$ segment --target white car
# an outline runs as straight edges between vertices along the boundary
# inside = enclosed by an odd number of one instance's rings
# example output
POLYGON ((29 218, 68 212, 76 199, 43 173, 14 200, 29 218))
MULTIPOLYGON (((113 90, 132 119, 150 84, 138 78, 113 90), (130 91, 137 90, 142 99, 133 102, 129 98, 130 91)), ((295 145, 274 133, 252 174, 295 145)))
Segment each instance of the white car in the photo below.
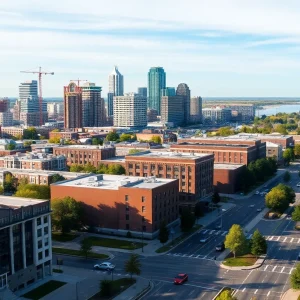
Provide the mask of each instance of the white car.
POLYGON ((262 210, 262 208, 257 208, 257 212, 261 212, 262 210))
POLYGON ((95 264, 94 267, 94 269, 99 270, 105 270, 109 271, 114 270, 115 267, 116 266, 108 262, 104 262, 100 264, 95 264))
POLYGON ((248 207, 252 208, 256 205, 253 204, 248 207))
POLYGON ((255 194, 258 195, 261 193, 258 191, 256 191, 255 194))
POLYGON ((297 187, 300 187, 300 181, 297 185, 297 187))
POLYGON ((206 243, 207 242, 209 238, 205 236, 204 236, 200 239, 200 243, 206 243))

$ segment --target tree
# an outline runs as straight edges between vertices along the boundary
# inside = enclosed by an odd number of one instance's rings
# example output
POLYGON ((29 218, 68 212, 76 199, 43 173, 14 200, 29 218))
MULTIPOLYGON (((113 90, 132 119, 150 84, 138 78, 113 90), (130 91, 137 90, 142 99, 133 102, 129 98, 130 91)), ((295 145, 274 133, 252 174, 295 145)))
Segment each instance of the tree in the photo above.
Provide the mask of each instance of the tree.
POLYGON ((285 182, 289 182, 291 178, 290 172, 288 171, 287 170, 284 174, 283 179, 285 182))
POLYGON ((54 129, 50 132, 60 132, 60 131, 57 127, 56 129, 54 129))
POLYGON ((92 249, 92 243, 90 239, 86 238, 81 241, 81 250, 82 254, 85 256, 86 260, 88 256, 92 249))
POLYGON ((240 225, 234 224, 230 229, 228 234, 226 235, 225 244, 225 248, 228 248, 233 254, 235 258, 237 256, 235 255, 245 249, 247 243, 246 240, 245 236, 242 229, 240 225))
POLYGON ((294 153, 292 148, 288 148, 284 150, 283 154, 283 158, 285 162, 285 164, 289 165, 290 162, 294 160, 294 153))
POLYGON ((130 149, 129 152, 129 154, 135 154, 141 152, 142 152, 142 150, 134 149, 130 149))
POLYGON ((51 183, 54 183, 65 180, 67 179, 63 176, 57 173, 58 174, 54 174, 51 179, 51 183))
POLYGON ((286 125, 282 124, 278 124, 277 126, 276 124, 275 131, 277 132, 284 135, 288 134, 286 127, 286 125))
POLYGON ((125 271, 131 275, 131 280, 133 275, 133 274, 140 275, 141 271, 141 264, 139 258, 140 257, 136 254, 132 254, 129 259, 125 264, 125 271))
POLYGON ((237 300, 237 298, 232 295, 232 291, 228 290, 223 290, 225 291, 222 291, 220 295, 215 299, 217 300, 237 300))
POLYGON ((295 144, 294 149, 294 153, 297 158, 299 158, 300 156, 300 144, 295 144))
POLYGON ((15 192, 16 190, 16 182, 17 182, 16 178, 13 177, 11 173, 8 173, 5 175, 3 187, 5 192, 15 192))
POLYGON ((251 254, 255 255, 257 257, 267 252, 267 244, 266 240, 256 228, 256 231, 253 233, 250 244, 251 244, 251 254))
POLYGON ((118 164, 112 164, 108 166, 108 169, 107 174, 120 175, 125 174, 125 169, 122 165, 118 164))
POLYGON ((166 243, 168 241, 169 235, 169 230, 166 225, 166 222, 164 221, 162 222, 161 222, 160 226, 159 235, 159 239, 162 244, 166 243))
POLYGON ((24 129, 23 134, 23 138, 26 139, 31 139, 31 140, 35 139, 39 139, 39 138, 36 128, 32 127, 28 127, 30 128, 24 129))
POLYGON ((82 165, 76 164, 72 164, 70 167, 70 172, 81 172, 85 169, 84 168, 82 165))
POLYGON ((192 229, 195 223, 195 218, 194 214, 192 214, 188 208, 183 208, 181 214, 181 227, 183 231, 188 231, 192 229))
POLYGON ((64 234, 69 232, 73 229, 79 229, 82 222, 83 214, 83 204, 70 197, 64 197, 66 198, 56 199, 52 200, 51 205, 52 203, 52 211, 53 209, 52 218, 53 226, 64 234))
POLYGON ((4 192, 4 187, 0 185, 0 194, 1 196, 4 192))
POLYGON ((21 182, 17 188, 17 190, 15 194, 15 196, 20 197, 30 198, 43 199, 50 199, 50 187, 46 185, 30 184, 29 184, 25 182, 21 182))
POLYGON ((194 215, 197 220, 202 216, 203 216, 203 212, 202 207, 200 203, 201 202, 197 202, 195 206, 194 213, 194 215))
POLYGON ((15 144, 9 143, 7 146, 7 150, 14 150, 15 148, 15 144))
POLYGON ((131 135, 129 134, 124 133, 120 136, 120 140, 121 142, 131 140, 131 135))
POLYGON ((109 141, 116 141, 120 138, 118 134, 117 133, 112 131, 113 132, 109 132, 106 137, 106 140, 109 141))
POLYGON ((59 138, 61 137, 54 137, 49 139, 49 143, 56 144, 60 144, 61 139, 59 138))
POLYGON ((110 297, 112 294, 112 287, 113 289, 112 285, 113 281, 109 280, 101 280, 100 283, 100 293, 102 297, 110 297))
POLYGON ((162 143, 162 140, 160 136, 153 136, 151 139, 151 141, 155 143, 160 144, 162 143))
POLYGON ((296 206, 294 209, 294 210, 292 214, 292 220, 296 222, 299 222, 300 220, 300 206, 296 206))
POLYGON ((85 167, 83 167, 85 172, 88 173, 96 173, 96 167, 95 167, 90 163, 87 164, 83 166, 85 167))
POLYGON ((293 289, 299 290, 300 288, 300 264, 299 262, 296 266, 296 267, 293 271, 290 277, 291 285, 293 289))
POLYGON ((219 193, 216 191, 214 191, 214 193, 212 197, 212 202, 215 204, 219 203, 221 199, 219 193))
POLYGON ((232 128, 228 126, 227 127, 223 127, 219 128, 216 134, 216 135, 221 136, 228 136, 234 134, 234 130, 230 129, 232 128))
POLYGON ((92 145, 103 145, 103 140, 102 140, 98 138, 92 138, 92 145))

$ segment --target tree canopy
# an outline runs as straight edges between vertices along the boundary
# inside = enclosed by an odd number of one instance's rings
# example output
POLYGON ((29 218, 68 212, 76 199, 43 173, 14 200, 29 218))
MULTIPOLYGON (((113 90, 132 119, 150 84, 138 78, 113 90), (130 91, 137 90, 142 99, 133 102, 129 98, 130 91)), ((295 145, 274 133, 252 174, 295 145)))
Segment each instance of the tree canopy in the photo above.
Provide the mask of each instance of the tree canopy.
POLYGON ((291 177, 290 173, 291 172, 287 171, 284 173, 283 180, 286 182, 290 181, 291 177))
POLYGON ((153 136, 151 139, 151 141, 155 143, 160 144, 162 143, 162 140, 160 136, 153 136))
POLYGON ((139 258, 140 257, 136 254, 132 254, 128 260, 125 264, 125 271, 131 275, 131 279, 133 275, 133 274, 140 275, 141 271, 141 264, 139 258))
POLYGON ((39 139, 39 138, 36 128, 32 127, 28 127, 27 129, 24 129, 23 134, 23 138, 26 139, 39 139))
POLYGON ((162 244, 166 243, 168 241, 169 237, 169 229, 168 229, 165 221, 161 222, 160 226, 159 235, 159 239, 162 244))
POLYGON ((286 165, 287 163, 287 165, 292 161, 294 161, 294 150, 292 148, 288 148, 286 149, 285 149, 283 153, 283 158, 286 165))
POLYGON ((108 174, 116 175, 120 175, 125 174, 125 169, 122 165, 118 164, 111 164, 107 166, 108 165, 101 164, 97 167, 94 166, 90 164, 82 165, 76 164, 72 164, 70 167, 70 172, 89 173, 108 174))
POLYGON ((250 244, 251 244, 250 251, 251 249, 251 254, 255 255, 257 257, 263 254, 266 254, 267 252, 267 244, 266 240, 256 228, 256 231, 253 233, 250 244))
POLYGON ((300 207, 299 205, 295 207, 293 212, 292 215, 292 220, 296 222, 299 222, 300 220, 300 207))
POLYGON ((109 141, 116 141, 120 139, 119 133, 118 135, 116 132, 112 131, 113 132, 109 132, 106 137, 106 140, 109 141))
POLYGON ((17 188, 17 190, 14 196, 19 197, 31 198, 40 199, 50 199, 50 187, 47 185, 29 184, 25 183, 21 183, 17 188))
POLYGON ((54 174, 51 179, 51 183, 53 183, 65 180, 67 179, 61 175, 57 173, 58 174, 54 174))
POLYGON ((188 231, 192 229, 195 223, 195 218, 194 214, 192 214, 188 208, 183 208, 181 214, 181 227, 183 231, 188 231))
POLYGON ((300 263, 299 263, 295 266, 297 267, 293 270, 291 275, 290 278, 292 288, 298 290, 300 289, 300 263))
POLYGON ((85 257, 87 260, 87 258, 90 253, 92 249, 92 243, 90 239, 86 238, 81 241, 81 247, 80 249, 82 253, 85 257))
POLYGON ((230 229, 228 234, 226 235, 225 242, 225 248, 228 248, 233 253, 234 257, 235 257, 237 253, 239 253, 244 250, 247 244, 245 236, 242 229, 240 225, 236 224, 234 224, 230 229))

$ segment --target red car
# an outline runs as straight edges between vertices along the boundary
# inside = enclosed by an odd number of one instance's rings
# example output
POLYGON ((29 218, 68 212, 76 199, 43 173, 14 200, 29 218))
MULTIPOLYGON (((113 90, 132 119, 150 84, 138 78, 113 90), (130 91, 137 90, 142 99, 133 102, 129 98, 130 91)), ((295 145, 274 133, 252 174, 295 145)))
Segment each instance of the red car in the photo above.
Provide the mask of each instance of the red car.
POLYGON ((188 281, 188 275, 186 274, 178 274, 174 279, 174 284, 182 284, 186 281, 188 281))

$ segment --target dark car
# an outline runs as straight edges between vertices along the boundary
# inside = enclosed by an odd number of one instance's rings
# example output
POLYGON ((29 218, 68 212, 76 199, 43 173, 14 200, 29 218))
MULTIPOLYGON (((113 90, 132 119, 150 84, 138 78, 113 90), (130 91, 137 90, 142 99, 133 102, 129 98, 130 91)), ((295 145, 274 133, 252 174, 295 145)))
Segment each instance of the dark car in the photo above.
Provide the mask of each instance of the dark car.
POLYGON ((182 284, 186 281, 188 281, 188 275, 186 274, 178 274, 174 279, 174 284, 182 284))
POLYGON ((225 247, 224 243, 221 243, 217 245, 215 249, 217 250, 215 251, 222 251, 226 248, 225 247))

